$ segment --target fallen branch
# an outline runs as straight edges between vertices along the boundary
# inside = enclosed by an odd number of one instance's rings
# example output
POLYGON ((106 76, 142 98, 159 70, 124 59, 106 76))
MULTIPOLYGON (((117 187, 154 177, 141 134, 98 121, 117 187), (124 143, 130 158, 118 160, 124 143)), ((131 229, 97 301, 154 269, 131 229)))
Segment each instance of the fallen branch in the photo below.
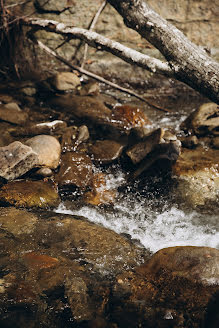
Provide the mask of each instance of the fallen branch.
POLYGON ((126 25, 131 28, 137 31, 142 37, 146 39, 158 49, 165 57, 174 73, 176 79, 185 83, 209 98, 213 101, 219 104, 219 64, 210 57, 208 56, 207 52, 190 41, 183 33, 152 10, 144 0, 107 0, 119 13, 123 18, 126 25))
POLYGON ((80 28, 72 27, 68 27, 64 24, 56 21, 51 20, 33 19, 25 19, 23 23, 37 30, 41 29, 58 34, 63 35, 70 39, 81 39, 87 42, 91 46, 100 50, 105 50, 111 53, 129 63, 134 64, 155 73, 155 72, 170 77, 174 77, 174 72, 171 68, 168 63, 149 56, 141 53, 135 50, 129 48, 115 41, 113 41, 95 32, 80 28))
POLYGON ((36 39, 31 38, 35 43, 36 44, 43 50, 54 57, 68 66, 72 69, 79 71, 82 74, 84 74, 98 81, 106 84, 121 91, 131 95, 137 98, 146 103, 150 106, 158 110, 166 112, 169 112, 169 110, 154 104, 147 100, 130 89, 124 88, 118 85, 99 76, 80 67, 76 65, 72 64, 64 58, 60 56, 54 51, 45 45, 40 41, 36 39))
MULTIPOLYGON (((89 28, 89 29, 91 32, 94 28, 97 22, 100 15, 106 6, 108 1, 104 0, 100 6, 93 19, 89 28)), ((85 64, 87 56, 88 50, 88 45, 86 42, 84 50, 84 54, 83 59, 81 64, 81 68, 83 68, 85 64)))

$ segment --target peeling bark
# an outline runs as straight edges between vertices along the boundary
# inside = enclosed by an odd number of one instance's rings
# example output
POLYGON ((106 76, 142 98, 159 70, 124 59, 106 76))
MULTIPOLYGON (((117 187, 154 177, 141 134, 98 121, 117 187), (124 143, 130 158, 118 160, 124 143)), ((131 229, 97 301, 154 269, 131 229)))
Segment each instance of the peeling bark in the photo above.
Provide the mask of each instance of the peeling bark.
POLYGON ((146 39, 158 49, 164 56, 167 60, 173 71, 176 79, 185 83, 217 103, 219 103, 219 64, 215 61, 202 49, 193 43, 180 31, 156 13, 142 0, 107 0, 118 12, 123 18, 126 25, 131 28, 137 31, 142 37, 146 39))

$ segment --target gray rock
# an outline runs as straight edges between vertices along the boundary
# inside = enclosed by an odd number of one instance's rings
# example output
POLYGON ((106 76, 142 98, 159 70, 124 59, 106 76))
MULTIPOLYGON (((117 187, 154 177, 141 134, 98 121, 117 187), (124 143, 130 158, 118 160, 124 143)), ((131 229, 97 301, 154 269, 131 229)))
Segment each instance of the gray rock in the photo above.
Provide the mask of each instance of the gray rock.
POLYGON ((38 166, 43 166, 48 167, 54 169, 58 167, 60 159, 61 151, 61 146, 59 142, 55 137, 47 135, 38 135, 26 141, 26 145, 27 145, 32 148, 34 152, 38 153, 38 166))
POLYGON ((16 141, 5 147, 1 147, 0 150, 0 176, 8 180, 12 180, 24 174, 38 164, 38 156, 36 152, 30 147, 22 144, 21 142, 17 141, 16 141))

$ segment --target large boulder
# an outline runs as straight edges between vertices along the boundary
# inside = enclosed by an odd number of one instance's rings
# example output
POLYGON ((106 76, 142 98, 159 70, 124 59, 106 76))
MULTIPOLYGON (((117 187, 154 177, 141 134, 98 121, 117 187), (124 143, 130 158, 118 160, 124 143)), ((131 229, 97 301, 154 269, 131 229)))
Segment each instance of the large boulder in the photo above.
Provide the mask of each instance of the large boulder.
POLYGON ((218 169, 219 155, 219 150, 215 149, 207 149, 201 146, 200 146, 195 149, 189 149, 183 148, 180 156, 175 164, 173 165, 172 170, 173 175, 176 179, 177 184, 176 189, 176 193, 178 197, 194 207, 200 205, 204 205, 210 201, 217 201, 219 190, 219 173, 218 169))
POLYGON ((30 147, 19 142, 20 141, 16 141, 4 147, 0 147, 0 176, 8 180, 12 180, 24 174, 34 167, 38 164, 38 154, 30 147))
POLYGON ((206 103, 193 112, 182 124, 181 127, 185 130, 190 131, 196 135, 200 135, 200 136, 209 134, 214 135, 219 135, 219 106, 215 103, 206 103))
POLYGON ((206 247, 171 247, 159 251, 147 262, 133 271, 125 272, 119 275, 113 290, 113 296, 111 312, 111 319, 116 322, 119 327, 134 327, 138 326, 149 327, 159 327, 163 328, 170 327, 180 327, 184 328, 189 327, 212 327, 216 328, 218 323, 218 313, 217 308, 219 292, 219 250, 206 247))
POLYGON ((55 137, 47 135, 39 135, 25 141, 25 144, 33 149, 34 152, 38 154, 38 166, 45 166, 54 169, 58 167, 60 159, 61 151, 61 146, 59 142, 55 137))

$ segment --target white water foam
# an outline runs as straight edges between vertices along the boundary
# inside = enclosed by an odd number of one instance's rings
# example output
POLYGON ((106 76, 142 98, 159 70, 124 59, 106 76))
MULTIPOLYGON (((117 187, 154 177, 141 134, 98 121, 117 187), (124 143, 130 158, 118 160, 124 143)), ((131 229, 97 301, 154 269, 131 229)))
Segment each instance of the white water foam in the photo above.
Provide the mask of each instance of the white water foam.
POLYGON ((205 246, 219 248, 219 230, 217 225, 218 219, 216 216, 209 216, 192 211, 188 213, 174 207, 160 211, 153 210, 148 207, 144 201, 138 200, 130 201, 126 199, 114 205, 113 211, 103 211, 103 209, 85 206, 78 210, 67 209, 63 203, 56 210, 57 213, 76 215, 86 217, 90 221, 99 224, 116 232, 129 234, 132 238, 138 240, 146 248, 153 252, 166 247, 177 246, 184 246, 188 245, 193 246, 205 246))

